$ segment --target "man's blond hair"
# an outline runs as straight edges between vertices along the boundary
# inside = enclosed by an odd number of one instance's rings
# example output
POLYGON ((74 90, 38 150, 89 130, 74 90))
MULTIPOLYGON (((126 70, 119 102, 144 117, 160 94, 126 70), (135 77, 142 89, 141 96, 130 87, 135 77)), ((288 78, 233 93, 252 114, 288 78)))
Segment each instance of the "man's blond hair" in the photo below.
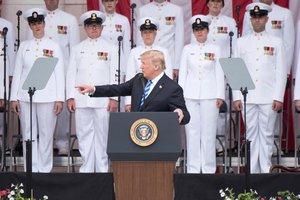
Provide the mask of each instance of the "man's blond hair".
POLYGON ((166 69, 164 55, 161 51, 155 50, 151 50, 147 51, 142 54, 141 53, 141 58, 146 59, 150 59, 152 65, 153 64, 155 66, 159 67, 162 71, 166 69))

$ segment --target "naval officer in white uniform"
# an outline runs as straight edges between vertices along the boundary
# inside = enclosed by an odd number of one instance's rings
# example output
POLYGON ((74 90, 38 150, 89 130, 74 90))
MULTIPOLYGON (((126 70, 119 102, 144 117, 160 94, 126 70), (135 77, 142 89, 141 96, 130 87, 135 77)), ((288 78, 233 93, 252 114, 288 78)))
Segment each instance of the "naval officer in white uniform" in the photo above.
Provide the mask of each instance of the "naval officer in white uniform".
POLYGON ((103 30, 101 36, 109 42, 113 44, 118 46, 118 40, 119 36, 122 36, 121 47, 121 66, 120 64, 121 70, 121 82, 123 82, 126 71, 126 67, 127 59, 129 55, 131 49, 130 36, 131 38, 130 31, 130 27, 129 23, 128 18, 116 12, 116 6, 118 2, 118 0, 102 0, 102 3, 104 7, 104 10, 106 18, 105 22, 103 24, 103 30))
MULTIPOLYGON (((273 11, 268 14, 269 19, 266 25, 266 31, 271 35, 278 37, 282 39, 286 54, 287 70, 287 75, 289 76, 293 61, 294 57, 295 33, 295 29, 292 14, 290 10, 275 4, 273 0, 260 0, 260 2, 271 6, 273 11)), ((245 35, 253 32, 253 28, 250 22, 250 16, 248 12, 245 12, 244 20, 243 25, 243 35, 245 35)), ((276 126, 274 130, 274 135, 279 136, 274 139, 278 145, 279 141, 279 138, 281 136, 280 129, 280 117, 277 117, 276 126)), ((277 155, 277 150, 273 144, 273 154, 277 155)), ((280 150, 282 154, 283 152, 280 150)))
POLYGON ((76 132, 78 138, 79 148, 83 162, 79 172, 108 172, 108 157, 106 151, 108 135, 108 127, 109 111, 117 111, 117 103, 116 99, 104 97, 100 98, 92 98, 87 95, 80 94, 75 88, 75 86, 81 84, 92 85, 117 84, 116 73, 118 62, 117 55, 118 51, 116 46, 108 42, 101 37, 101 33, 103 28, 102 24, 105 20, 105 15, 99 11, 92 10, 85 13, 80 17, 80 21, 84 26, 85 31, 88 37, 83 41, 74 47, 71 51, 70 61, 67 74, 66 87, 68 108, 70 112, 75 112, 76 132))
POLYGON ((197 42, 185 46, 183 50, 180 64, 179 77, 179 84, 183 89, 186 102, 187 108, 190 113, 191 117, 190 123, 185 126, 187 142, 187 173, 215 173, 216 169, 216 153, 215 148, 216 140, 217 120, 220 106, 221 106, 225 97, 224 78, 223 72, 219 63, 220 53, 220 48, 217 46, 207 41, 207 36, 209 31, 210 17, 202 15, 196 15, 191 18, 190 22, 192 25, 194 36, 197 42))
MULTIPOLYGON (((220 57, 224 58, 228 58, 233 55, 230 54, 236 44, 237 34, 236 23, 234 19, 225 15, 221 14, 221 11, 225 4, 224 0, 206 0, 206 4, 208 8, 209 12, 208 16, 211 18, 211 23, 209 26, 208 41, 213 44, 219 46, 222 51, 220 57), (231 39, 230 36, 231 32, 233 34, 231 39), (230 44, 230 40, 233 42, 230 44), (232 49, 229 48, 232 47, 232 49)), ((225 116, 230 114, 226 113, 219 113, 218 121, 217 126, 217 135, 222 135, 226 134, 225 123, 225 116)), ((226 86, 225 95, 225 100, 227 105, 229 105, 229 90, 226 86)), ((217 152, 222 152, 223 150, 221 145, 217 140, 216 146, 217 152)), ((224 137, 220 139, 225 147, 225 142, 224 137)), ((195 37, 192 36, 191 39, 195 43, 195 37)))
POLYGON ((45 10, 40 8, 34 8, 27 11, 23 16, 28 22, 33 34, 33 39, 22 42, 18 51, 16 61, 12 84, 11 95, 11 110, 19 115, 21 124, 21 130, 23 138, 23 157, 26 158, 25 141, 30 139, 30 107, 28 91, 21 88, 28 74, 37 58, 44 57, 58 57, 58 62, 46 86, 43 90, 36 91, 33 96, 32 119, 32 137, 33 141, 32 146, 32 172, 50 172, 53 166, 53 135, 58 114, 61 112, 65 97, 64 93, 65 85, 63 55, 59 44, 46 37, 44 32, 45 26, 44 18, 47 14, 45 10))
MULTIPOLYGON (((159 25, 157 32, 157 36, 155 40, 155 44, 168 49, 170 55, 172 60, 173 72, 173 78, 174 80, 178 79, 178 73, 181 54, 184 44, 184 25, 183 14, 182 9, 178 6, 165 0, 155 0, 139 8, 139 19, 145 17, 151 17, 158 21, 159 25)), ((137 33, 137 45, 142 44, 142 40, 139 33, 137 33)))
MULTIPOLYGON (((69 59, 70 52, 70 48, 74 46, 80 42, 79 24, 76 17, 60 9, 59 8, 59 0, 44 0, 45 5, 47 10, 47 15, 45 18, 46 27, 45 28, 45 35, 50 39, 55 41, 59 43, 63 52, 64 58, 64 63, 65 75, 67 70, 69 59)), ((55 137, 55 144, 58 150, 58 155, 68 155, 68 144, 69 122, 70 117, 65 104, 62 111, 58 118, 55 137)), ((32 38, 32 34, 30 30, 27 35, 29 40, 32 38)))
MULTIPOLYGON (((255 90, 248 90, 247 99, 246 117, 247 121, 247 139, 251 141, 251 173, 268 173, 271 166, 272 147, 274 141, 274 137, 273 133, 277 114, 277 111, 281 109, 283 104, 283 100, 286 82, 287 67, 286 58, 284 52, 284 47, 281 39, 270 34, 265 29, 268 19, 268 14, 273 9, 269 5, 262 3, 251 3, 246 8, 251 17, 250 19, 253 27, 254 32, 238 39, 235 54, 236 57, 240 57, 244 60, 248 70, 255 85, 255 90)), ((241 97, 241 92, 235 92, 234 99, 234 108, 243 111, 241 97)))
MULTIPOLYGON (((157 34, 157 30, 159 26, 158 22, 154 19, 150 17, 146 17, 139 19, 138 24, 138 25, 143 42, 144 43, 132 49, 129 55, 127 64, 126 73, 126 80, 129 80, 135 76, 136 74, 141 72, 141 55, 145 52, 151 50, 156 50, 160 51, 164 54, 165 62, 166 70, 165 68, 165 72, 172 80, 172 74, 173 72, 171 59, 168 50, 158 45, 154 44, 155 39, 157 34)), ((125 110, 126 112, 130 112, 131 97, 125 97, 125 110)))

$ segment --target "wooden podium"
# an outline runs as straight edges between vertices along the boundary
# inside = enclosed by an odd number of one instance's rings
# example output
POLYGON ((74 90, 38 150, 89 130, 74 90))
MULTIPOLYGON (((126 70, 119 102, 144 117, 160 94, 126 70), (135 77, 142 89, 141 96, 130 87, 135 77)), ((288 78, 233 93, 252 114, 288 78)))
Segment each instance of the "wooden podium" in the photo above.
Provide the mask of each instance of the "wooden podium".
POLYGON ((172 200, 174 192, 173 189, 173 178, 175 170, 175 164, 181 152, 178 118, 177 113, 167 112, 137 112, 135 113, 111 113, 110 118, 108 143, 107 152, 109 157, 112 162, 112 166, 115 185, 115 190, 116 200, 172 200), (144 121, 148 124, 149 120, 157 127, 157 138, 150 146, 141 146, 140 141, 136 141, 133 130, 137 130, 144 121))

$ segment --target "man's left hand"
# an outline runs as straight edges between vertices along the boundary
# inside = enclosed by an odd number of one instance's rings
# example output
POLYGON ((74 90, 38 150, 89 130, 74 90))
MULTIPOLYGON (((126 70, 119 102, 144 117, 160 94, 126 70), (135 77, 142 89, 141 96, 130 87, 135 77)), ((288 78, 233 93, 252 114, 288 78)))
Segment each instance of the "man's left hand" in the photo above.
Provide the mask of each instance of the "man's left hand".
POLYGON ((217 108, 220 108, 222 106, 223 102, 223 100, 221 99, 217 99, 216 104, 217 108))
POLYGON ((55 114, 57 115, 61 113, 63 106, 63 102, 55 102, 54 107, 55 114))
POLYGON ((275 111, 280 111, 278 110, 282 109, 283 103, 278 101, 274 100, 272 105, 272 109, 275 111))
POLYGON ((178 113, 178 116, 179 122, 180 124, 184 116, 183 111, 179 108, 178 108, 173 111, 178 113))
POLYGON ((113 99, 110 99, 109 102, 107 110, 110 112, 117 112, 118 110, 118 101, 113 99))

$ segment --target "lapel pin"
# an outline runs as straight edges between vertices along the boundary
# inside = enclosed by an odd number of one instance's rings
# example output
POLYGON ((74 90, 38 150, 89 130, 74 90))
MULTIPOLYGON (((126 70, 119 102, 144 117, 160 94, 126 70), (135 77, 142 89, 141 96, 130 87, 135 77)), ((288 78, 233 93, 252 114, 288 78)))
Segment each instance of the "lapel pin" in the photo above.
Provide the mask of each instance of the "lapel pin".
POLYGON ((161 90, 162 86, 162 85, 160 85, 159 87, 161 90))

